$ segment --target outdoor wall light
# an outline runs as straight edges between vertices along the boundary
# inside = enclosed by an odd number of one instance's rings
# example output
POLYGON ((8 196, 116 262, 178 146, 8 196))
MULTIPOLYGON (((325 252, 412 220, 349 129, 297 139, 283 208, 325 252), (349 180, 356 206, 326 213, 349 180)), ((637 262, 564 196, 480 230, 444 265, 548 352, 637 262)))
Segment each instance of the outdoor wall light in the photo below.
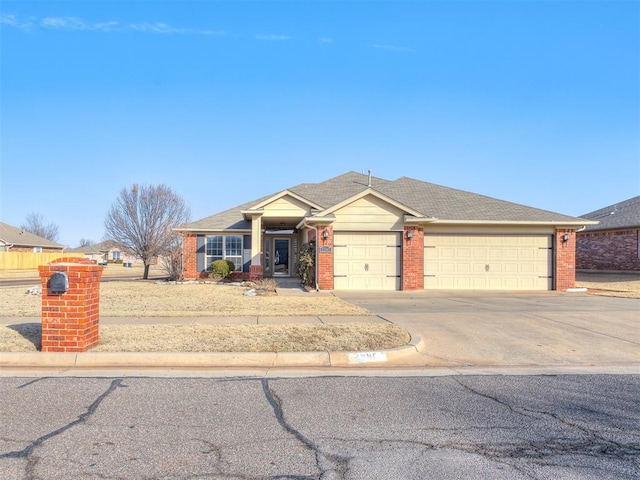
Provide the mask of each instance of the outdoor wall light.
POLYGON ((411 240, 413 236, 413 234, 411 230, 407 231, 407 232, 406 236, 408 240, 411 240))
POLYGON ((570 237, 569 234, 564 234, 562 237, 562 241, 564 242, 568 242, 570 237))
POLYGON ((327 240, 329 236, 329 232, 325 229, 323 232, 323 239, 327 240))

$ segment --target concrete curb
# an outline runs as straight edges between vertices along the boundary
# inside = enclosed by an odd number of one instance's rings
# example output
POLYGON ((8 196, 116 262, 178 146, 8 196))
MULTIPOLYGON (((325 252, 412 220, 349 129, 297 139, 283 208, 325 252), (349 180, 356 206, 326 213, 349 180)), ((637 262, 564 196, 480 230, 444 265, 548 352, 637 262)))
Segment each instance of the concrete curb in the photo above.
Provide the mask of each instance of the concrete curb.
POLYGON ((411 340, 407 345, 384 351, 364 352, 228 352, 189 353, 171 352, 101 352, 67 353, 17 352, 0 353, 0 367, 89 368, 130 367, 138 368, 151 367, 177 368, 230 367, 264 367, 268 368, 285 367, 349 367, 384 365, 410 366, 418 364, 418 351, 424 344, 421 336, 410 328, 402 327, 410 334, 411 340))

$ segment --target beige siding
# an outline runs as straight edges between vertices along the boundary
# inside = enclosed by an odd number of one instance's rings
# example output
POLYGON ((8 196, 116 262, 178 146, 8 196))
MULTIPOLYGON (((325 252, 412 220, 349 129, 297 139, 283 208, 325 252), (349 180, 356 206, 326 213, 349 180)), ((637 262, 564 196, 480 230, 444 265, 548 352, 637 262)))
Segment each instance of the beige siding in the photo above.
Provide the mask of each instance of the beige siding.
POLYGON ((532 225, 521 226, 517 225, 507 225, 503 226, 497 225, 443 225, 435 223, 428 223, 424 229, 425 235, 432 234, 448 234, 453 235, 468 234, 479 235, 477 234, 496 235, 502 234, 505 235, 553 235, 555 232, 555 226, 539 225, 540 226, 532 225))
POLYGON ((404 212, 401 210, 372 195, 368 195, 345 206, 334 213, 336 219, 332 225, 335 231, 403 231, 404 212))
POLYGON ((288 195, 282 197, 269 204, 264 206, 264 211, 263 218, 276 217, 304 217, 310 213, 310 209, 308 205, 288 195))

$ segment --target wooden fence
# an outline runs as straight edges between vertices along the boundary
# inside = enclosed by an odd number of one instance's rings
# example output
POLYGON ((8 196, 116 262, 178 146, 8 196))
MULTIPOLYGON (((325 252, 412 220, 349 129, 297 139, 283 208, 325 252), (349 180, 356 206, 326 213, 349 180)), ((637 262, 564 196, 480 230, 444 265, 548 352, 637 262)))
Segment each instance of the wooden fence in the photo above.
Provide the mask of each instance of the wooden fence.
POLYGON ((84 254, 78 253, 64 253, 60 252, 52 253, 48 252, 44 253, 22 252, 0 252, 0 270, 24 270, 37 269, 39 265, 44 265, 62 257, 84 257, 84 254))

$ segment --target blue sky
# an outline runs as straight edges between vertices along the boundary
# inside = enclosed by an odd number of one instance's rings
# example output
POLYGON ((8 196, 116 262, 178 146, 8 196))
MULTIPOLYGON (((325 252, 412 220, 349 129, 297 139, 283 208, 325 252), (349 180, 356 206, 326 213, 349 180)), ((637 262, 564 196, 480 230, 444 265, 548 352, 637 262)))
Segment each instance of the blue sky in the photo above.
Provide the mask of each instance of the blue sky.
POLYGON ((186 200, 194 220, 303 182, 319 182, 348 171, 372 170, 374 175, 389 179, 405 176, 575 216, 640 194, 640 1, 322 1, 47 1, 1 0, 0 16, 0 220, 18 227, 32 211, 59 225, 59 242, 74 247, 83 238, 102 240, 104 217, 122 189, 136 183, 169 185, 186 200))

